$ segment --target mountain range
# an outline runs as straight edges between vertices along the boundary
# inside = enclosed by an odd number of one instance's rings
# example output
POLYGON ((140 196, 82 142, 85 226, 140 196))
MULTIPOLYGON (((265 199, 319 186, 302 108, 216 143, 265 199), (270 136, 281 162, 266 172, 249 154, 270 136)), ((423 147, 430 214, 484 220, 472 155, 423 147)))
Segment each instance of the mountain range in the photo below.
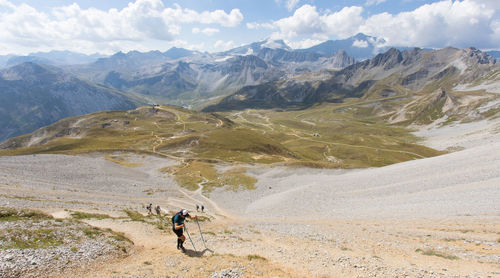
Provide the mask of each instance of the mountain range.
POLYGON ((319 53, 325 55, 330 55, 336 53, 341 50, 345 51, 352 57, 359 61, 371 58, 378 53, 383 52, 392 47, 389 46, 380 46, 385 44, 385 40, 359 33, 355 36, 340 40, 328 40, 312 47, 298 50, 302 52, 310 52, 319 53))
POLYGON ((347 99, 357 98, 361 100, 384 99, 406 99, 387 111, 387 104, 372 109, 375 116, 386 117, 390 114, 393 122, 416 121, 415 116, 410 116, 395 108, 406 105, 427 94, 443 91, 449 103, 458 104, 465 97, 457 96, 457 92, 479 90, 497 90, 498 68, 493 57, 474 48, 463 49, 447 48, 439 50, 392 48, 373 57, 384 41, 360 34, 346 40, 328 41, 307 49, 293 50, 280 40, 265 40, 218 53, 206 53, 178 48, 161 51, 117 53, 111 56, 85 55, 62 51, 54 51, 47 53, 36 53, 26 56, 0 55, 0 64, 17 64, 0 71, 1 95, 0 112, 2 116, 0 141, 15 136, 29 132, 63 118, 103 110, 119 110, 130 109, 142 104, 167 103, 208 111, 225 111, 233 109, 257 108, 304 109, 323 102, 341 103, 347 99))
POLYGON ((152 51, 144 53, 133 51, 126 53, 119 52, 107 58, 102 58, 93 63, 66 67, 69 72, 84 79, 143 97, 145 102, 158 103, 167 103, 197 107, 202 106, 218 97, 230 94, 245 86, 286 78, 298 74, 326 70, 339 69, 354 63, 355 59, 349 56, 343 50, 332 54, 325 54, 292 50, 282 41, 274 41, 266 40, 219 53, 204 53, 173 48, 166 52, 152 51))
POLYGON ((51 51, 49 52, 38 52, 32 53, 26 56, 12 55, 0 55, 0 68, 14 66, 21 63, 28 62, 32 62, 42 64, 61 66, 64 65, 83 64, 95 62, 97 59, 101 58, 106 57, 106 55, 96 54, 89 55, 68 51, 51 51))
POLYGON ((137 102, 117 91, 92 84, 68 74, 57 68, 28 62, 0 71, 0 141, 27 133, 66 117, 80 115, 103 110, 118 110, 136 108, 137 102))
POLYGON ((236 110, 250 108, 258 109, 285 108, 304 109, 320 103, 330 102, 341 103, 348 99, 356 99, 371 103, 363 111, 377 117, 381 117, 392 123, 403 123, 407 124, 428 123, 443 117, 461 116, 471 119, 478 115, 474 111, 479 105, 498 97, 488 92, 487 88, 492 88, 491 84, 499 85, 500 66, 496 62, 494 58, 485 53, 473 48, 462 49, 448 48, 437 50, 416 49, 401 51, 393 48, 370 59, 355 63, 340 70, 306 75, 244 87, 237 92, 222 99, 219 103, 205 108, 205 112, 236 110), (482 94, 476 92, 482 89, 487 91, 482 94), (474 93, 463 93, 468 91, 474 91, 474 93))

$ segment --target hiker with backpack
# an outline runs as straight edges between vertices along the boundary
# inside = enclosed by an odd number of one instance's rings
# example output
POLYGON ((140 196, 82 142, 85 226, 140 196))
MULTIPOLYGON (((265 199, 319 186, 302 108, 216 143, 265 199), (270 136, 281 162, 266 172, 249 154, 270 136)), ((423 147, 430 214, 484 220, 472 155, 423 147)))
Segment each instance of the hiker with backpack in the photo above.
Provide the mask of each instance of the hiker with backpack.
POLYGON ((172 228, 174 233, 178 236, 177 243, 177 249, 179 249, 183 251, 181 252, 185 252, 185 247, 184 249, 183 244, 186 238, 183 234, 183 230, 185 226, 184 222, 186 217, 193 219, 197 218, 197 216, 191 216, 186 209, 182 209, 182 210, 176 213, 172 218, 172 228))

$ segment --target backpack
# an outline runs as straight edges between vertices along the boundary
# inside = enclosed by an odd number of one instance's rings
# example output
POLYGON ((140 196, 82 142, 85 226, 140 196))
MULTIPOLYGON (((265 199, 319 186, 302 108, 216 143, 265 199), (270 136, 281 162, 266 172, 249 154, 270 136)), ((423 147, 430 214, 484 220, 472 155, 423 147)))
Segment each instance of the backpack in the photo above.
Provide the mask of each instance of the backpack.
POLYGON ((173 215, 171 219, 173 229, 175 227, 174 223, 174 219, 177 214, 176 214, 174 215, 173 215))
POLYGON ((182 211, 179 211, 179 212, 173 215, 171 219, 172 223, 172 227, 174 228, 175 227, 174 220, 175 216, 179 215, 182 211))

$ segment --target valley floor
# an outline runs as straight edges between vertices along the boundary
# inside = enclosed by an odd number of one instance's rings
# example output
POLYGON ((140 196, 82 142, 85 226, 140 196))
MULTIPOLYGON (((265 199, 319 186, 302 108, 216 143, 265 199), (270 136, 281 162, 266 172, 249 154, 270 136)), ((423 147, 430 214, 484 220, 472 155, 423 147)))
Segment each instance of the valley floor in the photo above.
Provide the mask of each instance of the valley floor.
MULTIPOLYGON (((137 167, 125 167, 108 161, 100 154, 83 156, 47 155, 0 157, 0 207, 38 208, 59 218, 69 217, 72 211, 106 214, 110 216, 101 220, 90 218, 82 221, 93 226, 123 233, 135 243, 127 257, 111 259, 105 263, 95 261, 94 265, 66 270, 60 277, 224 277, 500 277, 500 158, 500 142, 498 134, 483 137, 483 142, 467 145, 467 149, 437 157, 410 161, 381 168, 358 170, 324 170, 251 167, 250 174, 259 178, 256 190, 239 192, 216 190, 207 199, 200 190, 192 192, 179 188, 175 182, 157 170, 176 162, 152 156, 124 155, 129 162, 137 163, 137 167), (175 248, 176 238, 167 225, 155 225, 129 218, 125 211, 147 212, 144 207, 149 203, 160 206, 171 215, 181 208, 188 208, 195 214, 208 217, 212 220, 200 222, 206 242, 205 249, 195 223, 191 221, 188 226, 196 251, 188 240, 185 245, 189 250, 184 255, 175 248), (204 204, 206 212, 195 212, 195 204, 204 204)), ((152 220, 166 223, 169 217, 148 216, 152 220)), ((15 263, 6 259, 0 252, 0 264, 15 263)), ((37 276, 36 270, 25 276, 37 276)))

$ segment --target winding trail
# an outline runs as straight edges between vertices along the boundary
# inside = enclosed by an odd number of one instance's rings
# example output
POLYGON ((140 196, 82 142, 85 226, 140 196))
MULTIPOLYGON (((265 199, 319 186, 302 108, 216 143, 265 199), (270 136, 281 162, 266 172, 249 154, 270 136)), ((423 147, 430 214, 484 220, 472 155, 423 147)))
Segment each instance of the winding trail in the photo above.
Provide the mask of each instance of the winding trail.
POLYGON ((313 139, 302 137, 300 135, 294 134, 289 134, 297 137, 301 140, 309 141, 331 145, 348 146, 347 147, 359 148, 368 149, 379 151, 393 152, 398 153, 402 153, 411 155, 415 156, 419 158, 426 158, 426 157, 416 153, 412 152, 396 150, 381 148, 372 147, 360 145, 354 145, 342 143, 332 142, 313 139))
POLYGON ((193 200, 195 204, 204 204, 208 203, 213 210, 214 212, 214 217, 219 216, 221 216, 228 220, 233 220, 233 221, 238 219, 241 220, 241 217, 240 217, 235 214, 231 213, 225 209, 221 207, 214 201, 207 197, 202 194, 203 190, 203 184, 207 182, 208 181, 203 181, 198 184, 199 188, 190 194, 184 190, 179 188, 179 192, 191 200, 193 200))
MULTIPOLYGON (((389 152, 406 154, 414 156, 418 158, 426 158, 426 157, 416 153, 407 151, 387 149, 385 148, 380 148, 367 146, 342 143, 326 141, 309 138, 299 135, 299 131, 290 127, 284 126, 293 132, 286 132, 285 134, 299 138, 295 140, 301 140, 332 145, 351 147, 353 148, 368 149, 378 151, 382 151, 389 152)), ((236 116, 243 121, 253 124, 256 124, 264 126, 274 131, 274 128, 271 127, 272 123, 271 124, 268 117, 260 117, 266 119, 270 124, 255 123, 248 120, 242 116, 242 112, 238 112, 232 115, 236 116)), ((307 124, 315 126, 315 123, 309 122, 305 120, 301 120, 301 122, 307 122, 307 124)), ((297 118, 308 113, 303 113, 295 116, 296 120, 297 118)), ((247 128, 257 131, 263 131, 247 126, 247 128)), ((258 115, 256 114, 250 114, 247 111, 247 114, 251 115, 258 115)), ((358 104, 351 104, 348 106, 356 105, 358 104)), ((263 133, 267 133, 264 130, 263 133)), ((291 140, 285 141, 290 142, 291 140)))
MULTIPOLYGON (((500 272, 500 264, 498 237, 500 226, 498 211, 498 142, 475 150, 467 150, 429 159, 417 160, 382 168, 353 171, 340 175, 326 171, 321 172, 308 169, 267 169, 257 174, 265 183, 259 185, 255 191, 229 192, 213 192, 210 199, 203 195, 203 181, 195 192, 172 186, 166 192, 156 191, 152 197, 144 192, 152 186, 146 175, 137 175, 137 182, 123 183, 123 178, 130 174, 131 169, 119 166, 112 172, 81 172, 85 165, 96 165, 96 158, 66 157, 48 168, 57 169, 72 160, 77 167, 75 173, 57 172, 56 176, 48 176, 42 159, 63 156, 49 155, 1 158, 0 172, 2 195, 0 201, 9 202, 10 206, 37 207, 54 212, 55 216, 62 218, 69 217, 65 211, 89 211, 107 214, 115 218, 82 220, 93 226, 122 233, 135 243, 125 257, 110 260, 81 270, 69 269, 59 277, 209 277, 223 269, 244 267, 243 277, 420 277, 496 277, 500 272), (124 208, 146 213, 142 205, 147 201, 160 204, 172 211, 181 207, 193 208, 196 203, 205 203, 212 220, 200 223, 208 249, 200 250, 203 246, 196 222, 187 221, 190 233, 197 251, 192 250, 189 240, 185 245, 189 250, 184 254, 175 248, 176 236, 171 232, 167 217, 159 218, 164 226, 122 217, 124 208), (102 176, 102 183, 120 186, 109 186, 109 192, 101 193, 102 185, 88 189, 89 179, 102 176), (416 252, 417 249, 440 252, 459 259, 448 259, 416 252), (388 219, 366 216, 363 208, 379 216, 384 210, 390 213, 388 219), (33 193, 44 202, 18 198, 33 193), (68 186, 90 192, 66 191, 68 186), (44 183, 39 185, 31 177, 36 179, 40 174, 44 183), (322 219, 311 219, 310 215, 322 215, 322 219), (241 212, 242 207, 250 207, 249 213, 241 212), (448 214, 440 216, 444 208, 448 208, 448 214), (486 179, 481 185, 478 175, 486 179), (220 194, 229 194, 225 199, 220 194), (465 185, 455 184, 454 180, 465 185)), ((155 158, 153 162, 135 170, 150 174, 154 170, 162 167, 165 163, 155 158)), ((164 179, 157 183, 157 189, 167 189, 164 179)), ((137 155, 137 159, 151 160, 137 155)))

